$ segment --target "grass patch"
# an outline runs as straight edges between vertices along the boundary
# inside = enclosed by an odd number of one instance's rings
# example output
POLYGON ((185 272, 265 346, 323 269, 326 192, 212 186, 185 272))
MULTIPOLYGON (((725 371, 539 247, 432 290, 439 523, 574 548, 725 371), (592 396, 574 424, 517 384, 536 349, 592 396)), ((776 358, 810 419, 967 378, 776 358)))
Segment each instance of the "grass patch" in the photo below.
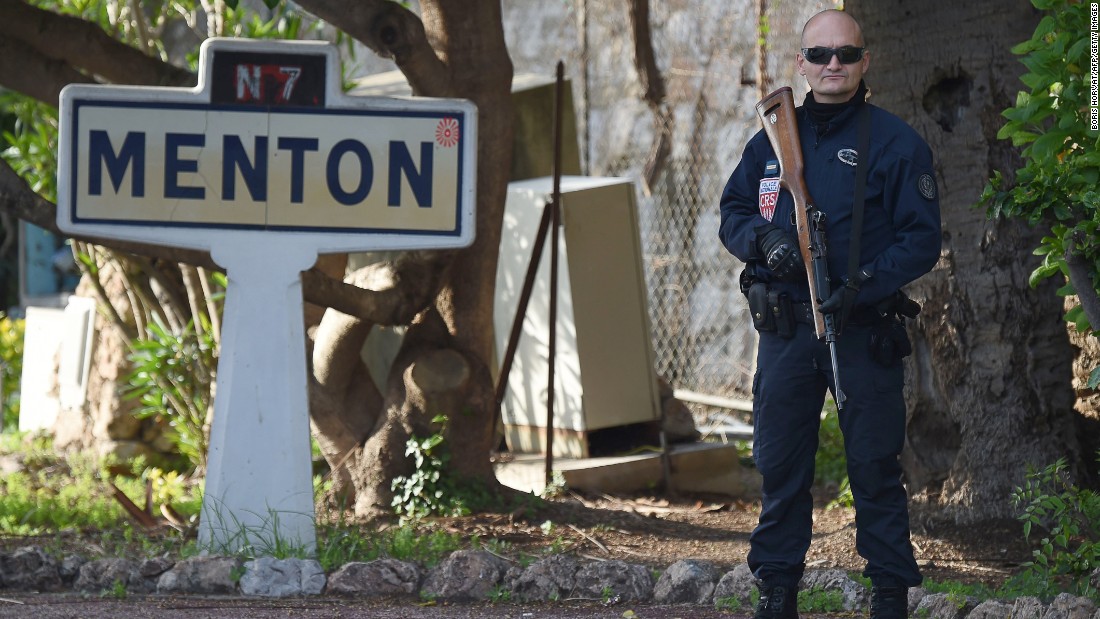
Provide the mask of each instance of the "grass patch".
POLYGON ((815 587, 808 590, 802 590, 798 592, 798 610, 802 613, 835 613, 844 611, 844 598, 842 592, 835 590, 826 590, 819 587, 815 587))
POLYGON ((123 531, 129 529, 129 517, 113 496, 111 482, 138 505, 143 505, 147 482, 150 486, 155 505, 168 504, 185 517, 196 515, 201 505, 201 495, 196 486, 175 473, 145 467, 144 462, 136 461, 127 475, 114 474, 109 462, 101 462, 90 454, 60 455, 54 452, 50 439, 32 435, 2 434, 0 441, 0 455, 21 454, 23 470, 0 476, 0 534, 22 536, 43 535, 58 531, 115 529, 123 531))
MULTIPOLYGON (((146 467, 139 458, 122 474, 113 473, 120 468, 99 461, 90 454, 61 455, 54 452, 49 438, 3 432, 0 436, 0 455, 17 454, 25 470, 0 476, 0 536, 15 538, 42 538, 38 542, 48 553, 60 556, 73 550, 91 556, 156 556, 168 553, 184 558, 201 553, 193 528, 185 534, 168 528, 146 531, 135 524, 114 497, 109 482, 114 484, 137 505, 144 505, 147 483, 155 509, 168 504, 193 525, 202 505, 201 488, 178 472, 146 467)), ((317 541, 315 556, 327 572, 349 562, 392 558, 432 567, 457 549, 483 547, 498 554, 508 549, 504 542, 464 536, 435 528, 429 519, 412 521, 399 526, 359 525, 342 514, 332 519, 319 518, 316 525, 317 541)), ((276 530, 271 548, 249 548, 242 551, 250 556, 268 554, 281 558, 306 556, 304 549, 280 545, 276 530)))
POLYGON ((317 527, 317 541, 316 558, 327 573, 346 563, 353 562, 364 562, 382 558, 389 558, 417 563, 429 567, 434 566, 455 551, 469 546, 469 542, 460 535, 439 530, 424 522, 379 530, 351 523, 342 519, 333 523, 319 523, 317 527))

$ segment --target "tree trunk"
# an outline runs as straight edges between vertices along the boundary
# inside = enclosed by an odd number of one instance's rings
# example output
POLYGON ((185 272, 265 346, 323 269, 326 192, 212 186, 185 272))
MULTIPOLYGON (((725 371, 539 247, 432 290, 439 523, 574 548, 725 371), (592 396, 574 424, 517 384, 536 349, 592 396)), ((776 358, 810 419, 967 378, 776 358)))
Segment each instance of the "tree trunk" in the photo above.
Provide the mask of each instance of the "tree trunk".
MULTIPOLYGON (((367 266, 350 279, 359 286, 378 291, 416 288, 409 283, 426 282, 398 303, 387 321, 374 323, 329 309, 317 331, 311 399, 312 426, 328 462, 333 466, 338 493, 361 517, 375 516, 390 512, 392 478, 411 473, 411 463, 405 455, 405 442, 413 435, 425 437, 440 430, 431 420, 438 415, 447 416, 445 447, 451 451, 451 472, 467 480, 497 485, 489 457, 493 439, 494 392, 490 368, 493 352, 493 296, 503 208, 511 161, 512 121, 511 92, 512 66, 506 49, 499 3, 491 1, 463 2, 439 0, 420 2, 424 30, 442 64, 442 77, 423 79, 424 72, 440 72, 431 59, 412 51, 420 32, 405 14, 391 14, 391 26, 375 29, 340 26, 360 34, 372 48, 388 48, 418 94, 467 98, 478 105, 476 240, 470 248, 455 252, 430 252, 402 257, 395 264, 367 266), (357 355, 373 324, 410 324, 383 391, 377 392, 357 355)), ((301 3, 323 17, 335 6, 323 0, 301 3)))
POLYGON ((489 456, 493 441, 494 415, 494 391, 490 371, 494 345, 493 313, 497 263, 504 207, 512 159, 513 114, 511 94, 513 68, 505 42, 500 2, 489 0, 468 1, 439 0, 422 3, 424 20, 438 37, 435 46, 450 68, 456 96, 471 99, 479 108, 478 180, 476 239, 472 247, 457 254, 448 279, 436 305, 457 350, 470 362, 473 383, 466 404, 458 403, 449 413, 448 438, 453 454, 452 463, 457 474, 496 484, 489 456))
POLYGON ((1083 469, 1082 451, 1075 432, 1074 397, 1070 384, 1073 355, 1053 283, 1030 289, 1027 278, 1039 261, 1029 252, 1044 232, 1017 221, 991 221, 975 204, 988 177, 995 169, 1010 174, 1021 165, 1017 152, 994 136, 1005 120, 999 113, 1014 101, 1023 68, 1009 48, 1030 37, 1040 17, 1027 0, 967 2, 854 0, 846 7, 862 24, 873 59, 867 79, 873 102, 907 120, 926 138, 935 153, 943 222, 943 252, 935 270, 908 288, 925 308, 910 329, 915 351, 908 364, 908 444, 902 460, 913 501, 933 514, 969 521, 1014 515, 1010 492, 1023 482, 1028 467, 1043 467, 1065 456, 1079 474, 1083 469))

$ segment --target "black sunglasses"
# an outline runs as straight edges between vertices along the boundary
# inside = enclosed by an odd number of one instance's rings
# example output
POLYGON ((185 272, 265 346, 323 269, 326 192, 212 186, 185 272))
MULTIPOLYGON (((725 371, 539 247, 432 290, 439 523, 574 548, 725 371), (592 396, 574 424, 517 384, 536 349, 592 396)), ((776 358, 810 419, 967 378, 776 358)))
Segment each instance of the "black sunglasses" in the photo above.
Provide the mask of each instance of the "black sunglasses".
POLYGON ((818 47, 806 48, 802 48, 801 52, 804 58, 812 64, 825 65, 829 63, 834 55, 836 55, 841 64, 853 64, 860 61, 863 57, 866 48, 851 46, 844 46, 839 48, 818 47))

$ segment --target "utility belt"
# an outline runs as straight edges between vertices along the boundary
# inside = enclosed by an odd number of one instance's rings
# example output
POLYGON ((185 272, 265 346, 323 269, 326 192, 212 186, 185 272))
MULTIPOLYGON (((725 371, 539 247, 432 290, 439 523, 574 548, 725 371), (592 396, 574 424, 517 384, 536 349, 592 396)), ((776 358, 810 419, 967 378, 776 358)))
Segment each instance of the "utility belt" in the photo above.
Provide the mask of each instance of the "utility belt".
MULTIPOLYGON (((880 364, 887 367, 894 365, 897 361, 911 354, 912 349, 902 318, 915 318, 921 310, 921 306, 900 290, 875 305, 858 305, 853 308, 846 321, 846 325, 871 328, 868 345, 872 357, 880 364)), ((741 290, 746 295, 754 327, 757 331, 773 333, 785 338, 793 338, 798 324, 814 324, 816 309, 811 302, 791 301, 787 293, 770 288, 766 283, 758 281, 747 270, 741 274, 741 290)))

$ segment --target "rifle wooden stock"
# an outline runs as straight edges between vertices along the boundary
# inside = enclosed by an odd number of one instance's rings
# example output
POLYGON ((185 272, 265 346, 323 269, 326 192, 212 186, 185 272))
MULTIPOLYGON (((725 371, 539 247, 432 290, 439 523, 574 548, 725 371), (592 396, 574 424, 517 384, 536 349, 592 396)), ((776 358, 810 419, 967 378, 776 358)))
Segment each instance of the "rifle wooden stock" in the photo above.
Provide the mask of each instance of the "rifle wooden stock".
MULTIPOLYGON (((780 164, 780 185, 791 193, 794 203, 795 220, 799 249, 803 259, 814 309, 827 298, 829 290, 818 290, 820 283, 815 275, 815 259, 823 261, 824 255, 812 244, 810 213, 815 207, 803 177, 804 165, 799 136, 792 89, 788 87, 782 87, 768 95, 754 106, 780 164)), ((820 339, 826 336, 825 316, 814 310, 813 315, 816 336, 820 339)))

